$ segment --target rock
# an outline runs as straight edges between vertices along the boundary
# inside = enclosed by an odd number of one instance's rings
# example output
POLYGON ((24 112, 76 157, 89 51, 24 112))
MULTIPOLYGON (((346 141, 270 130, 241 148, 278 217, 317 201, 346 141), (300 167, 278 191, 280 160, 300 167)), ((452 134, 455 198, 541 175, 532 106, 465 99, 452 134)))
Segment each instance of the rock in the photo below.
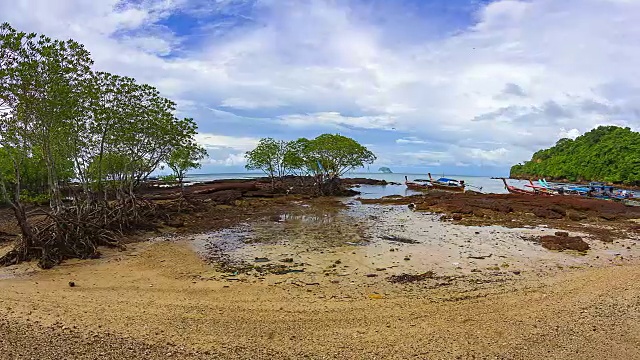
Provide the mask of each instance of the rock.
POLYGON ((242 192, 238 190, 223 190, 219 191, 209 194, 209 198, 217 204, 232 205, 234 204, 234 202, 242 197, 242 192))
POLYGON ((410 259, 410 257, 406 256, 408 257, 404 257, 405 262, 406 261, 409 261, 410 259))
POLYGON ((254 260, 254 262, 262 263, 265 262, 269 262, 270 260, 268 258, 264 257, 256 257, 254 260))
POLYGON ((375 277, 376 277, 379 275, 372 273, 368 274, 365 275, 365 276, 370 278, 375 277))
POLYGON ((341 260, 337 260, 333 263, 337 265, 338 265, 342 263, 341 260))
POLYGON ((568 212, 567 215, 568 218, 573 221, 580 221, 585 219, 586 217, 586 216, 580 213, 576 212, 568 212))
POLYGON ((384 268, 377 268, 374 270, 379 271, 385 271, 388 269, 384 268))
POLYGON ((554 233, 556 234, 554 235, 561 237, 568 237, 569 235, 569 233, 565 231, 558 231, 554 233))
POLYGON ((516 275, 520 275, 521 273, 521 271, 516 270, 511 272, 516 275))
POLYGON ((284 263, 291 263, 295 260, 292 258, 286 258, 279 260, 284 263))
POLYGON ((75 287, 76 286, 75 282, 71 281, 70 280, 68 284, 70 288, 71 287, 75 287))
POLYGON ((456 213, 452 215, 452 220, 457 221, 459 221, 463 219, 462 214, 456 213))

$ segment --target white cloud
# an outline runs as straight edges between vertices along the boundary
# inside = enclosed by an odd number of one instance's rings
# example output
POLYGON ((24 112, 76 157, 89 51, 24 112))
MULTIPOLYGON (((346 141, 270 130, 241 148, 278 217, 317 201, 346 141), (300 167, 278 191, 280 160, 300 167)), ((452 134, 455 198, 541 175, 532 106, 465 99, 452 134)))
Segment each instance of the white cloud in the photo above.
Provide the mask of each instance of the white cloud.
POLYGON ((234 15, 242 0, 209 2, 181 0, 146 1, 122 7, 120 0, 89 1, 83 0, 52 1, 25 0, 0 3, 0 18, 24 30, 42 32, 57 38, 75 38, 89 48, 99 69, 129 75, 157 86, 164 94, 180 101, 181 111, 221 107, 241 115, 207 113, 196 119, 205 133, 214 131, 217 120, 235 121, 252 136, 234 137, 203 133, 198 140, 210 148, 226 150, 215 161, 239 162, 237 155, 255 145, 252 128, 241 121, 269 121, 281 133, 292 129, 298 131, 317 127, 359 130, 359 137, 366 142, 369 130, 394 130, 415 136, 402 138, 391 133, 382 145, 389 159, 402 155, 408 146, 439 143, 438 152, 407 152, 412 160, 446 164, 511 164, 527 159, 536 149, 553 144, 559 137, 573 137, 600 124, 615 124, 640 129, 640 20, 640 1, 614 0, 498 0, 478 9, 477 23, 451 34, 433 33, 431 37, 411 28, 406 37, 395 36, 398 28, 417 24, 378 21, 390 16, 403 20, 404 9, 372 14, 353 7, 359 2, 315 1, 259 1, 246 26, 236 27, 220 24, 198 33, 198 47, 186 48, 181 38, 156 21, 180 10, 191 14, 215 11, 234 15))
POLYGON ((373 116, 344 116, 337 112, 320 112, 322 113, 302 114, 294 114, 281 116, 280 121, 288 126, 301 127, 315 127, 320 126, 345 127, 352 127, 366 129, 380 129, 391 130, 396 123, 394 117, 389 115, 373 116))
POLYGON ((575 129, 565 130, 563 127, 560 131, 558 138, 565 138, 574 139, 581 135, 580 131, 579 130, 574 128, 575 129))
POLYGON ((214 149, 227 148, 229 149, 247 151, 253 149, 258 143, 260 139, 248 137, 238 137, 228 136, 206 133, 196 134, 196 140, 199 144, 208 149, 214 149))
POLYGON ((398 144, 427 144, 427 142, 416 137, 407 137, 399 139, 398 140, 397 138, 395 142, 398 144))

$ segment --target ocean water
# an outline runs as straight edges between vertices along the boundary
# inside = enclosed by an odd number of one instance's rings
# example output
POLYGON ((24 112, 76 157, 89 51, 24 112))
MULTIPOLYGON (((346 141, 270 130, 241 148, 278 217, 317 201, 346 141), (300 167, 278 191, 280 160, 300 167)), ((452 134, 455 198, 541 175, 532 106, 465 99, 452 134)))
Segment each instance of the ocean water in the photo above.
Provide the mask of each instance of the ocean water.
MULTIPOLYGON (((415 191, 408 190, 404 184, 405 180, 405 176, 411 181, 417 179, 423 179, 427 178, 427 174, 408 174, 394 173, 388 174, 371 172, 373 173, 348 173, 343 177, 348 178, 368 178, 392 182, 399 183, 402 185, 373 186, 363 185, 356 189, 362 193, 361 197, 370 198, 374 198, 391 195, 408 195, 415 194, 415 191)), ((488 177, 463 176, 445 175, 447 177, 465 181, 469 189, 480 191, 486 193, 507 193, 501 180, 492 179, 488 177)), ((266 176, 261 173, 219 173, 215 174, 194 174, 186 176, 186 180, 190 182, 198 182, 229 179, 248 179, 266 176)), ((508 180, 509 184, 523 188, 527 181, 513 180, 508 180)), ((435 180, 443 175, 432 174, 435 180)))

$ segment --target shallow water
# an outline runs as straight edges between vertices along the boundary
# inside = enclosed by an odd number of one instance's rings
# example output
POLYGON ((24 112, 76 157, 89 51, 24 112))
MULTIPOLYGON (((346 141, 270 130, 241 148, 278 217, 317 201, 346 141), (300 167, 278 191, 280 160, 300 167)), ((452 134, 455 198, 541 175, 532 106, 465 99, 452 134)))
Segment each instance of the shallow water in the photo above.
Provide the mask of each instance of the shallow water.
POLYGON ((358 275, 381 271, 389 275, 435 271, 439 274, 454 275, 463 275, 478 271, 496 270, 521 271, 542 271, 565 267, 584 266, 609 263, 619 256, 629 259, 637 256, 636 247, 626 249, 633 240, 610 244, 584 238, 593 247, 586 256, 570 252, 556 252, 550 251, 527 239, 534 236, 553 234, 554 230, 543 226, 534 228, 507 228, 499 226, 470 227, 439 220, 441 215, 411 211, 403 206, 362 205, 349 199, 347 209, 336 212, 329 212, 308 208, 218 232, 200 236, 196 240, 196 247, 214 258, 224 253, 224 261, 239 264, 252 264, 259 258, 261 263, 282 266, 281 259, 290 259, 311 274, 358 275))

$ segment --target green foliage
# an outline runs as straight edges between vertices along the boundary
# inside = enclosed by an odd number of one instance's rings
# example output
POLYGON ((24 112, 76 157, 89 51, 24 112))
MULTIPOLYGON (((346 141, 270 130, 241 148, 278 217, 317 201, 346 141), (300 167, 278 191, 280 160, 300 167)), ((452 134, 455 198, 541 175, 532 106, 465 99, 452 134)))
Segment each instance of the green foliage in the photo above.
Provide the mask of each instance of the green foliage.
POLYGON ((631 131, 631 129, 612 126, 601 126, 573 140, 569 139, 560 139, 553 147, 536 152, 530 161, 515 165, 511 169, 511 177, 544 177, 552 179, 566 179, 572 181, 584 180, 589 181, 600 181, 640 185, 640 133, 631 131))
POLYGON ((276 177, 280 178, 289 174, 296 168, 296 160, 294 155, 296 142, 288 142, 271 138, 262 138, 259 142, 256 148, 246 153, 245 156, 247 163, 245 167, 249 170, 261 170, 271 178, 275 179, 276 177))
POLYGON ((246 168, 250 170, 261 169, 272 178, 281 177, 289 174, 308 175, 319 175, 325 180, 338 178, 348 171, 372 163, 376 158, 373 153, 353 139, 337 134, 323 134, 311 140, 304 138, 289 142, 279 141, 269 138, 261 139, 257 147, 246 154, 247 162, 246 168))
POLYGON ((178 180, 177 179, 176 175, 172 174, 170 175, 165 175, 159 176, 159 180, 166 183, 174 183, 178 180))
POLYGON ((32 192, 27 190, 23 190, 20 195, 20 201, 24 203, 40 205, 45 205, 50 202, 50 198, 48 194, 32 192))
POLYGON ((19 199, 23 189, 29 190, 29 194, 47 193, 56 210, 62 206, 60 185, 78 179, 86 192, 93 190, 103 191, 108 187, 121 193, 130 192, 164 162, 169 164, 179 177, 183 177, 187 170, 198 167, 198 162, 207 154, 194 143, 197 127, 192 118, 178 119, 175 115, 175 102, 165 98, 152 86, 137 83, 134 79, 91 70, 93 62, 89 52, 80 44, 72 40, 60 41, 41 35, 19 32, 6 23, 0 26, 0 158, 2 187, 12 194, 11 198, 19 199))
POLYGON ((186 146, 178 147, 171 152, 167 161, 167 166, 173 170, 175 177, 178 182, 182 183, 187 171, 193 169, 197 169, 201 167, 200 161, 206 157, 207 153, 205 149, 195 143, 186 146))

